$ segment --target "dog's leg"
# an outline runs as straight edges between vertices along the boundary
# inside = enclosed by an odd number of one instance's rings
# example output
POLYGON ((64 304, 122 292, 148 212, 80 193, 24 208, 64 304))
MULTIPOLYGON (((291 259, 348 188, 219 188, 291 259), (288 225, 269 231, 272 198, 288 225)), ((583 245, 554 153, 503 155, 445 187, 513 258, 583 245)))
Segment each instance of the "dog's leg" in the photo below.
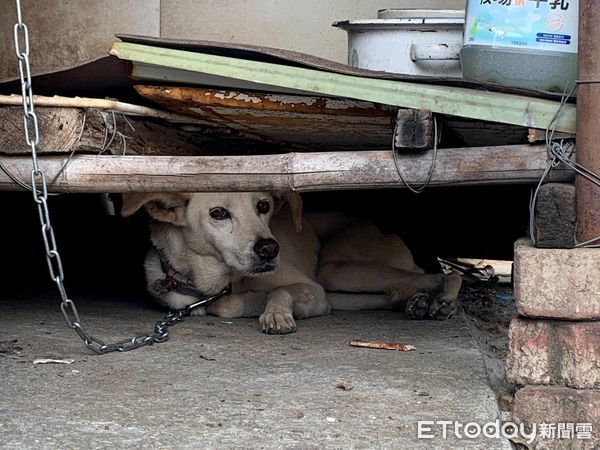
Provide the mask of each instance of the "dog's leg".
POLYGON ((330 306, 325 296, 325 292, 321 286, 315 283, 296 283, 294 284, 275 288, 269 293, 265 310, 259 319, 259 323, 262 330, 269 334, 286 334, 296 331, 295 317, 301 319, 328 314, 330 311, 330 306))
POLYGON ((208 313, 223 318, 252 317, 258 317, 261 330, 269 334, 287 334, 296 331, 296 326, 294 318, 302 319, 330 313, 330 307, 322 287, 315 283, 297 283, 291 285, 275 288, 270 291, 250 291, 239 294, 234 294, 218 300, 207 308, 208 313))
POLYGON ((443 274, 428 275, 410 272, 375 264, 355 262, 347 263, 337 262, 323 265, 319 270, 318 280, 327 291, 366 292, 387 292, 392 298, 394 303, 400 300, 405 300, 417 293, 427 290, 441 290, 443 279, 443 274))
MULTIPOLYGON (((428 274, 414 273, 375 264, 354 262, 350 263, 337 262, 323 265, 319 270, 318 279, 325 289, 329 291, 364 292, 386 292, 389 296, 388 304, 382 305, 380 299, 377 305, 371 305, 368 296, 363 301, 362 308, 360 299, 353 300, 351 309, 372 309, 376 307, 399 309, 404 308, 407 314, 413 318, 424 318, 447 319, 457 311, 457 298, 462 279, 459 275, 428 274)), ((343 309, 344 304, 337 304, 334 306, 343 309)))
POLYGON ((264 311, 267 300, 267 292, 245 292, 240 294, 233 294, 222 298, 210 305, 207 309, 208 313, 223 318, 253 317, 257 317, 264 311))
POLYGON ((448 275, 441 275, 443 279, 442 289, 438 292, 425 292, 419 293, 410 298, 406 303, 405 310, 407 314, 412 318, 418 319, 431 318, 438 320, 445 320, 456 314, 459 308, 458 295, 462 282, 462 277, 457 274, 452 274, 448 275))
POLYGON ((268 334, 288 334, 296 331, 296 325, 293 316, 293 297, 286 287, 280 287, 274 289, 269 293, 266 308, 259 318, 259 325, 261 330, 268 334))

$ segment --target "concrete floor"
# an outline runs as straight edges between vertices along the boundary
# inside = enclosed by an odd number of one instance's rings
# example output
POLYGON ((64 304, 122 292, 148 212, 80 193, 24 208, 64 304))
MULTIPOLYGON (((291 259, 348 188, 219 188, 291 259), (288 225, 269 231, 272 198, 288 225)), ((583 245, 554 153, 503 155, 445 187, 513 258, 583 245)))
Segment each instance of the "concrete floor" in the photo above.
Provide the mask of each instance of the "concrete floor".
MULTIPOLYGON (((125 354, 91 355, 63 322, 54 292, 24 293, 22 288, 18 294, 0 294, 0 449, 139 448, 166 449, 233 448, 397 448, 511 448, 507 441, 441 439, 439 429, 435 440, 417 440, 417 420, 453 420, 483 423, 495 420, 499 414, 494 395, 488 385, 483 360, 464 316, 444 322, 406 320, 399 312, 335 312, 330 316, 300 321, 298 333, 287 336, 267 336, 257 332, 256 319, 236 319, 229 322, 213 317, 194 317, 171 329, 171 341, 125 354), (349 347, 350 339, 381 339, 415 344, 416 351, 405 353, 349 347), (34 358, 74 358, 71 365, 33 365, 34 358), (347 391, 336 388, 337 383, 351 379, 354 389, 347 391)), ((84 322, 93 333, 108 340, 119 340, 135 333, 146 333, 164 313, 147 302, 128 299, 98 298, 73 294, 84 322)))

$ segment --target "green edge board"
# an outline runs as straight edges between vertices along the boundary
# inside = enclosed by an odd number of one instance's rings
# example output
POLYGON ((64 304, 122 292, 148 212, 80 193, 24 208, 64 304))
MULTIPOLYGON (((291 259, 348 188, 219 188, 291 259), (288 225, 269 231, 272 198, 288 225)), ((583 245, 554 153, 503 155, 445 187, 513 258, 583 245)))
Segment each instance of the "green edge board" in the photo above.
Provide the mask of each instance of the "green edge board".
MULTIPOLYGON (((426 109, 436 113, 540 129, 548 128, 560 105, 557 101, 464 88, 421 84, 368 78, 228 57, 121 42, 114 42, 110 53, 119 58, 137 63, 201 73, 312 93, 349 98, 413 109, 426 109)), ((576 129, 576 106, 568 103, 563 108, 556 131, 575 134, 576 129)))

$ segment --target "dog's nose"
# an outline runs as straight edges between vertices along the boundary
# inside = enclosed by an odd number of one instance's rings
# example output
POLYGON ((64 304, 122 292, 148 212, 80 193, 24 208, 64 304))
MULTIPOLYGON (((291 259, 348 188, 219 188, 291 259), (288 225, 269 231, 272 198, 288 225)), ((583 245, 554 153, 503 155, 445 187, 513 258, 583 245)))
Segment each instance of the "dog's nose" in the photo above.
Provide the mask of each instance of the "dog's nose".
POLYGON ((254 248, 255 253, 265 260, 271 260, 278 256, 279 250, 279 246, 277 242, 273 239, 260 239, 255 243, 254 248))

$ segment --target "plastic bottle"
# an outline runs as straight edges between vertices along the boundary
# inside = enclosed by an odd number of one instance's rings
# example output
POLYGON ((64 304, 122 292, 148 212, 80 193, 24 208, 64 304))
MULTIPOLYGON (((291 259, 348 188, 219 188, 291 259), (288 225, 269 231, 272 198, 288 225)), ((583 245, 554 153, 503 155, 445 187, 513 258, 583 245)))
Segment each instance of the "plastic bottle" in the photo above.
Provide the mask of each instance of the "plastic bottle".
POLYGON ((574 85, 577 74, 578 0, 468 0, 465 27, 461 52, 461 62, 463 77, 468 80, 496 83, 502 85, 558 92, 569 92, 574 85))

